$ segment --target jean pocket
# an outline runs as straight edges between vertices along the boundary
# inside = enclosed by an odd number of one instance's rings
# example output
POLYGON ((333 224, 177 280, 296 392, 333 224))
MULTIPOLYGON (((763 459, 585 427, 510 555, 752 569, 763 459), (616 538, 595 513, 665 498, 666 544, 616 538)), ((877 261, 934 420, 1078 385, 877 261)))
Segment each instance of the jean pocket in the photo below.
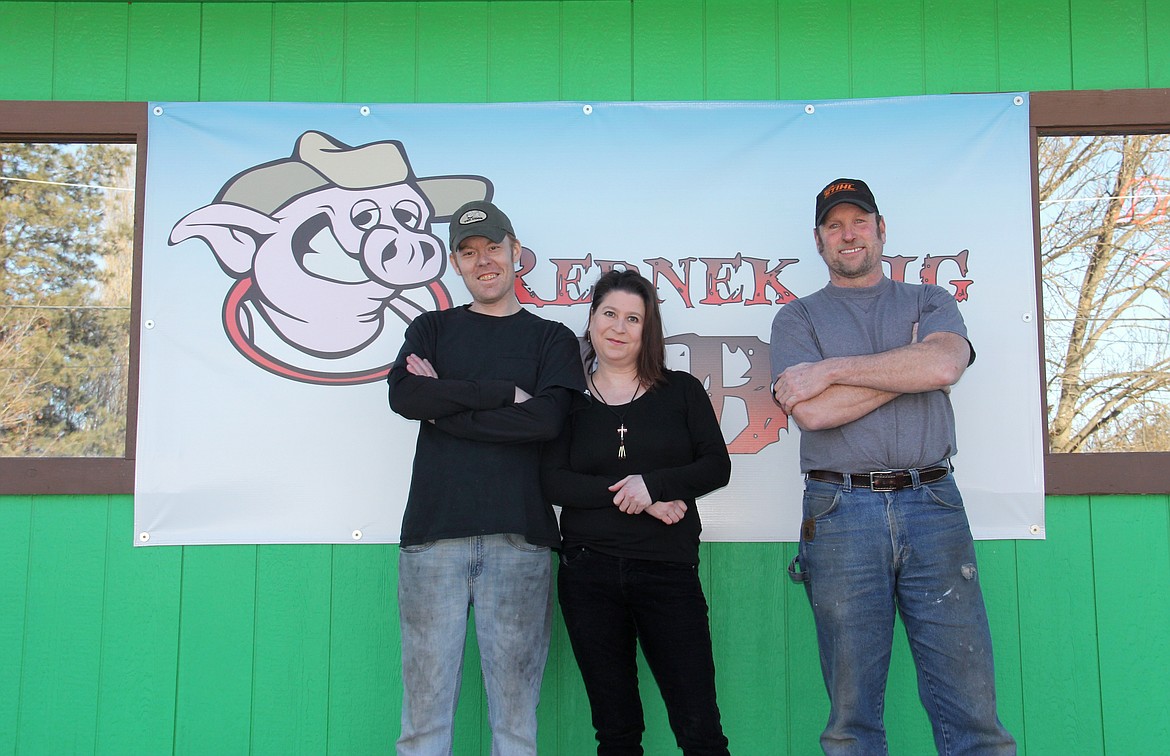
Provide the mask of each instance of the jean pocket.
POLYGON ((522 535, 510 534, 504 534, 505 539, 509 545, 518 550, 531 553, 542 552, 546 552, 551 549, 547 546, 543 546, 532 544, 526 541, 522 535))
POLYGON ((804 519, 820 519, 832 513, 837 509, 840 500, 841 492, 840 487, 829 484, 821 484, 814 486, 810 484, 805 489, 802 505, 804 519))
POLYGON ((698 565, 685 562, 663 561, 655 561, 654 564, 662 573, 678 574, 689 573, 698 576, 698 565))
POLYGON ((921 486, 932 502, 939 506, 953 510, 964 510, 964 504, 960 493, 952 479, 947 478, 941 481, 921 486))
POLYGON ((400 551, 409 554, 422 553, 432 548, 437 541, 433 541, 423 542, 425 543, 400 546, 400 551))
POLYGON ((571 568, 575 568, 580 566, 587 560, 589 553, 587 549, 581 546, 562 550, 559 556, 559 560, 562 567, 571 568))

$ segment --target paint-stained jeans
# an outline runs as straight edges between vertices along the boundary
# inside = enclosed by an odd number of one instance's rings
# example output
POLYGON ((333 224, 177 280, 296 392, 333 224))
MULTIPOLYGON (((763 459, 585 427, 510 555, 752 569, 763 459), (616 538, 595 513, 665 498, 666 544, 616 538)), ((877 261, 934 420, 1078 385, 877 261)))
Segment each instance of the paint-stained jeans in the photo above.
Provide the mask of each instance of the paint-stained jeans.
POLYGON ((895 613, 901 613, 918 674, 919 694, 932 725, 939 754, 1015 754, 1015 743, 997 718, 990 632, 978 577, 973 542, 961 497, 952 475, 939 481, 888 493, 811 480, 806 483, 799 558, 815 619, 823 673, 831 704, 829 720, 820 740, 825 754, 887 754, 883 715, 895 613))
POLYGON ((468 614, 472 605, 489 710, 493 756, 536 755, 536 710, 549 645, 551 625, 551 557, 549 548, 531 545, 518 535, 492 535, 438 541, 400 549, 398 594, 402 644, 402 668, 404 688, 401 736, 397 744, 398 755, 441 756, 452 753, 453 723, 459 691, 468 614))

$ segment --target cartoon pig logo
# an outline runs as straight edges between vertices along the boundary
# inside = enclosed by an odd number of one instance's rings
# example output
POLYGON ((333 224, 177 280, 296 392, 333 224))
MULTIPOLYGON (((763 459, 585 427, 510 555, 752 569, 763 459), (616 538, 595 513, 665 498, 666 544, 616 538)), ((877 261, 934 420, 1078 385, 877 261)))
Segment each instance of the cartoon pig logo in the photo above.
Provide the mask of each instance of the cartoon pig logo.
POLYGON ((492 198, 492 184, 480 176, 415 177, 401 142, 383 141, 352 147, 314 130, 300 135, 291 157, 247 169, 226 182, 212 203, 187 214, 173 227, 169 241, 172 246, 192 238, 202 239, 211 249, 223 270, 236 281, 228 291, 223 310, 224 330, 238 351, 258 366, 292 380, 331 385, 363 383, 383 379, 397 353, 402 331, 386 328, 388 321, 404 325, 426 309, 450 307, 450 295, 439 280, 445 265, 444 243, 430 230, 433 223, 447 223, 453 211, 468 201, 492 198), (434 308, 423 307, 404 293, 433 299, 434 308))

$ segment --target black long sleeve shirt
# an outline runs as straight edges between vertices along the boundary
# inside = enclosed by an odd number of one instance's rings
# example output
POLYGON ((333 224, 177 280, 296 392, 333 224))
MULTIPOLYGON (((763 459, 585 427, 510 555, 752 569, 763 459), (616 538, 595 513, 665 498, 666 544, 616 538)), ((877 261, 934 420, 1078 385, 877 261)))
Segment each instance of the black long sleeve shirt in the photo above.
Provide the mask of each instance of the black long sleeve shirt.
POLYGON ((701 524, 694 499, 728 483, 732 464, 709 398, 701 383, 687 372, 667 371, 665 381, 627 405, 610 406, 596 400, 571 414, 562 434, 545 447, 542 463, 542 484, 552 503, 562 506, 561 527, 564 548, 583 546, 614 556, 697 564, 701 524), (647 513, 632 515, 621 512, 613 503, 614 494, 607 487, 631 474, 641 474, 653 501, 683 500, 688 508, 682 520, 669 526, 647 513), (625 426, 626 457, 618 458, 619 425, 625 426))
POLYGON ((425 313, 408 326, 403 347, 388 376, 390 406, 397 414, 420 421, 410 489, 402 524, 401 544, 414 545, 440 539, 516 532, 535 545, 556 546, 559 542, 556 519, 539 486, 540 444, 559 435, 574 398, 585 390, 578 341, 566 327, 523 310, 506 318, 478 314, 465 307, 425 313), (414 376, 406 368, 406 357, 412 353, 431 362, 439 378, 414 376), (533 397, 519 404, 514 401, 517 386, 533 397))

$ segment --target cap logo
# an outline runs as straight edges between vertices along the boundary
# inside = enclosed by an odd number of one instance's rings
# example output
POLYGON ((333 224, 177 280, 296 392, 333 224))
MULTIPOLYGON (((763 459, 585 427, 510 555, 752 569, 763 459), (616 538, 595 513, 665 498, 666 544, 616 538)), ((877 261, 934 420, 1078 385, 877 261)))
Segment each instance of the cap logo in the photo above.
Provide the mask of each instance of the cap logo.
POLYGON ((483 210, 474 209, 466 212, 459 218, 458 223, 460 225, 468 225, 486 220, 487 215, 483 210))
POLYGON ((836 184, 827 187, 824 191, 822 196, 826 198, 840 191, 857 191, 855 185, 849 182, 844 182, 836 184))

